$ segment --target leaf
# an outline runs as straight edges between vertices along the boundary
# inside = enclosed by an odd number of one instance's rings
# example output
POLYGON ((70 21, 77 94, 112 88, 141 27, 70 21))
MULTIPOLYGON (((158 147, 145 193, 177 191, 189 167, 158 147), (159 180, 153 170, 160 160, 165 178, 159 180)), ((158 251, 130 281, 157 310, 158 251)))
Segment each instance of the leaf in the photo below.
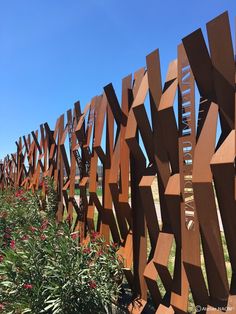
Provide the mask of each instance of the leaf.
POLYGON ((26 309, 22 312, 22 314, 26 313, 30 313, 31 311, 32 310, 28 308, 26 309))
POLYGON ((14 284, 10 281, 3 281, 2 280, 1 285, 8 287, 12 286, 14 284))

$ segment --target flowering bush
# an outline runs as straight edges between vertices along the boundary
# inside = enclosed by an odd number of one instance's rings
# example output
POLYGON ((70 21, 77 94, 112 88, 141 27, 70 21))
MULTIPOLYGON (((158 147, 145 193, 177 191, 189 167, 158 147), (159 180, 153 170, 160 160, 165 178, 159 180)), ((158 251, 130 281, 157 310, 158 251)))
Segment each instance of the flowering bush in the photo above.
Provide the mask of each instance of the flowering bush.
POLYGON ((116 253, 118 248, 114 245, 106 245, 102 238, 96 233, 91 234, 91 240, 87 245, 79 243, 79 232, 71 233, 68 223, 57 224, 45 212, 39 211, 37 201, 31 193, 18 191, 14 195, 8 192, 0 196, 0 253, 0 313, 32 313, 36 314, 43 313, 63 314, 86 313, 111 313, 110 307, 113 300, 117 299, 122 279, 122 265, 116 253))

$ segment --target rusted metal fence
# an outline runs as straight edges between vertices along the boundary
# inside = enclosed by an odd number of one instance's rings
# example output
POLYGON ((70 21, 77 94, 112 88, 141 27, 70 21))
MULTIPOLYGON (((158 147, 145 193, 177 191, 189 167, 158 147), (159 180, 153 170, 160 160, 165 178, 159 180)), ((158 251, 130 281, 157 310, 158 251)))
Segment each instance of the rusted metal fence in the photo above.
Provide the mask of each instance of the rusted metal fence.
POLYGON ((122 95, 120 103, 112 84, 105 86, 103 94, 93 98, 81 113, 80 102, 75 103, 74 108, 58 118, 54 130, 46 123, 41 125, 40 129, 17 140, 17 153, 6 157, 1 165, 0 182, 2 189, 12 186, 36 190, 41 186, 45 189, 44 177, 53 177, 58 195, 57 220, 62 221, 67 213, 75 230, 79 230, 83 239, 89 231, 96 230, 102 234, 107 241, 113 240, 121 245, 119 252, 125 259, 124 272, 134 296, 139 298, 129 306, 130 313, 142 313, 149 294, 156 309, 156 313, 187 313, 188 298, 191 293, 198 313, 236 312, 236 219, 235 138, 235 62, 228 14, 224 13, 207 24, 208 48, 200 28, 184 38, 178 48, 178 58, 170 63, 164 85, 161 78, 159 51, 155 50, 146 57, 146 66, 122 79, 122 95), (232 271, 228 282, 218 214, 219 208, 232 271), (160 217, 158 216, 152 188, 157 177, 160 217), (97 194, 98 175, 96 171, 102 167, 102 197, 97 194), (197 124, 195 117, 195 90, 196 86, 200 95, 197 124), (170 271, 168 262, 175 241, 174 273, 170 271), (217 123, 218 116, 222 132, 216 145, 217 123), (178 121, 173 111, 177 93, 178 121), (161 294, 158 279, 166 292, 161 294), (75 197, 75 189, 79 190, 80 197, 75 197), (202 259, 206 274, 204 278, 202 259), (147 111, 147 101, 151 106, 147 111))

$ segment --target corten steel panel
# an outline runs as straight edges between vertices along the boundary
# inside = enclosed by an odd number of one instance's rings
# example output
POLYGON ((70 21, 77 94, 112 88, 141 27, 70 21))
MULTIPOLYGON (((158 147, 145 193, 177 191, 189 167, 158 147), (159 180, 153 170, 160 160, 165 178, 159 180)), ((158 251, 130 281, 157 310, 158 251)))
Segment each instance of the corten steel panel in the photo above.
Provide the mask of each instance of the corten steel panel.
MULTIPOLYGON (((193 33, 183 39, 183 41, 200 93, 202 97, 200 102, 197 131, 197 145, 194 155, 193 184, 194 196, 201 230, 203 250, 204 254, 211 302, 218 304, 224 304, 227 302, 228 288, 227 278, 221 241, 214 192, 212 182, 212 176, 210 168, 210 160, 214 152, 215 146, 216 127, 218 112, 218 106, 210 101, 216 100, 214 84, 213 80, 214 74, 211 60, 204 40, 200 29, 193 33), (212 228, 209 228, 209 221, 211 221, 212 228)), ((202 289, 196 288, 196 293, 198 298, 195 303, 203 306, 207 299, 207 293, 204 287, 204 282, 202 279, 202 289), (199 291, 203 292, 199 296, 199 291)), ((199 280, 198 278, 194 285, 197 286, 199 280)))
MULTIPOLYGON (((124 139, 125 136, 127 117, 129 109, 129 91, 131 88, 132 78, 131 74, 122 80, 122 101, 121 106, 122 114, 126 117, 126 121, 124 125, 119 122, 117 125, 117 129, 120 129, 119 134, 117 140, 115 144, 114 151, 111 161, 111 169, 110 173, 109 184, 112 196, 114 207, 115 208, 117 221, 123 243, 122 245, 125 245, 125 240, 131 226, 131 211, 130 206, 128 201, 129 195, 129 150, 127 144, 124 139)), ((110 98, 109 105, 112 109, 113 103, 110 94, 114 95, 114 92, 110 85, 105 90, 108 100, 110 98)), ((115 99, 118 101, 115 95, 115 99)), ((111 111, 115 112, 114 109, 111 111)))
MULTIPOLYGON (((126 142, 125 141, 125 137, 127 118, 130 106, 129 92, 132 87, 132 76, 130 75, 122 79, 122 97, 121 108, 122 112, 118 116, 123 116, 123 122, 115 117, 117 124, 117 133, 113 156, 111 160, 111 167, 109 181, 109 185, 116 214, 117 224, 118 224, 121 237, 121 246, 118 252, 124 259, 124 267, 125 265, 124 273, 131 289, 133 286, 133 275, 131 270, 133 259, 133 245, 132 232, 131 209, 129 203, 129 150, 126 142)), ((110 84, 104 88, 109 104, 114 115, 117 115, 117 105, 118 101, 114 90, 111 84, 110 84)))
MULTIPOLYGON (((162 231, 171 232, 170 220, 168 214, 166 200, 164 194, 171 172, 175 173, 178 169, 178 156, 177 152, 178 142, 178 138, 176 122, 174 116, 173 105, 177 87, 177 66, 176 62, 170 63, 167 73, 166 81, 164 86, 162 96, 153 91, 155 82, 158 82, 158 91, 159 89, 160 80, 159 63, 159 57, 158 53, 154 51, 154 52, 147 56, 147 60, 149 84, 149 92, 152 97, 150 97, 150 102, 151 106, 156 108, 155 117, 152 117, 153 121, 157 121, 153 125, 153 137, 155 156, 155 161, 157 169, 158 183, 160 205, 162 220, 162 231), (168 120, 168 128, 162 121, 163 118, 168 120), (176 160, 172 163, 170 169, 170 160, 174 161, 174 156, 177 156, 176 160), (156 72, 156 77, 153 73, 149 78, 149 70, 151 73, 156 72)), ((154 114, 154 108, 151 113, 154 114)))
POLYGON ((159 308, 161 302, 166 301, 168 302, 170 292, 172 284, 172 278, 170 273, 168 269, 168 263, 170 255, 172 245, 173 241, 173 235, 171 234, 161 232, 159 234, 153 258, 150 260, 145 269, 144 275, 146 280, 149 291, 153 299, 155 306, 159 308), (163 299, 158 287, 157 280, 159 276, 166 291, 164 298, 163 299))
POLYGON ((223 251, 217 214, 217 210, 212 182, 212 175, 210 167, 210 162, 214 153, 216 134, 218 111, 218 107, 215 103, 211 103, 200 135, 196 146, 194 156, 193 179, 193 184, 194 196, 199 220, 202 239, 202 244, 205 261, 210 298, 210 302, 221 305, 224 299, 226 304, 229 291, 223 251), (209 221, 211 227, 209 229, 209 221))
POLYGON ((213 67, 213 74, 216 97, 216 101, 219 106, 220 112, 220 117, 222 130, 222 134, 219 143, 220 145, 234 127, 235 95, 235 76, 234 55, 231 35, 228 15, 227 11, 223 13, 208 23, 207 24, 207 30, 210 50, 213 67))
POLYGON ((133 224, 133 250, 134 262, 133 266, 134 270, 134 280, 133 285, 134 294, 144 300, 147 298, 147 289, 143 273, 146 265, 147 251, 147 240, 146 227, 144 215, 144 211, 139 188, 139 183, 146 165, 145 158, 143 153, 138 143, 138 133, 137 122, 134 115, 133 107, 143 104, 147 93, 147 75, 142 68, 134 74, 133 95, 133 102, 128 117, 125 139, 129 147, 131 155, 130 160, 131 190, 131 201, 133 224))
MULTIPOLYGON (((79 209, 76 201, 74 196, 75 194, 75 188, 76 166, 76 157, 74 153, 73 154, 73 150, 77 143, 77 137, 76 139, 75 129, 77 125, 79 119, 81 115, 80 103, 78 102, 74 104, 73 116, 72 114, 71 116, 71 112, 68 112, 68 123, 70 123, 71 133, 69 141, 70 157, 70 163, 69 186, 68 211, 67 209, 68 219, 72 224, 73 220, 73 208, 76 212, 78 218, 79 214, 79 212, 78 214, 79 209)), ((82 239, 84 235, 84 225, 85 215, 81 216, 83 217, 79 217, 79 221, 82 222, 79 229, 82 239)))
POLYGON ((114 137, 114 117, 111 109, 107 102, 107 98, 105 94, 104 94, 98 110, 96 114, 95 131, 94 148, 101 160, 103 167, 103 179, 102 183, 103 193, 102 201, 101 222, 100 231, 108 244, 110 240, 110 233, 111 231, 113 241, 117 243, 120 242, 120 238, 112 207, 112 198, 109 183, 111 165, 111 161, 113 153, 114 137), (105 113, 106 115, 106 151, 104 152, 101 146, 102 129, 105 113))
POLYGON ((226 240, 232 269, 232 277, 230 291, 232 294, 236 294, 236 253, 235 249, 236 231, 236 214, 235 210, 236 206, 236 201, 234 196, 235 164, 235 130, 233 130, 224 141, 216 152, 211 160, 211 166, 214 178, 214 182, 220 211, 226 240))
MULTIPOLYGON (((97 168, 98 156, 95 150, 94 149, 91 153, 90 167, 89 180, 89 201, 87 215, 87 219, 88 227, 89 231, 95 230, 94 217, 95 205, 93 201, 93 197, 96 193, 97 185, 97 171, 96 173, 97 168)), ((91 105, 89 110, 89 114, 86 132, 86 141, 85 146, 89 147, 94 120, 95 107, 97 103, 101 101, 101 96, 96 96, 98 97, 93 98, 91 102, 91 105)))
POLYGON ((57 153, 56 158, 57 156, 56 165, 56 170, 57 178, 55 182, 58 193, 58 207, 56 215, 59 222, 63 220, 64 209, 63 198, 63 191, 64 171, 64 164, 60 149, 59 148, 61 140, 63 135, 64 129, 64 115, 61 115, 60 120, 59 118, 58 138, 57 149, 57 153))

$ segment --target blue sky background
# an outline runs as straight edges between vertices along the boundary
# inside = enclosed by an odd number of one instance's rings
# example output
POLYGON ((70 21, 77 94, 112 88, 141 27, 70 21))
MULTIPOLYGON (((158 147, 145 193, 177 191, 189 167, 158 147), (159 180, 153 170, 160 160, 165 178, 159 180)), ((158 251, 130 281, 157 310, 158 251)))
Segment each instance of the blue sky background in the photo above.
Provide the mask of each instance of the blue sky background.
POLYGON ((40 124, 47 121, 53 129, 57 117, 73 106, 74 101, 81 100, 82 109, 93 96, 101 93, 103 86, 112 82, 119 92, 122 77, 145 65, 145 56, 156 48, 160 49, 162 68, 162 76, 164 80, 169 61, 175 59, 177 54, 177 46, 183 37, 200 27, 205 31, 205 23, 226 10, 229 11, 232 29, 235 29, 234 18, 236 11, 236 0, 200 0, 196 1, 176 0, 135 0, 19 0, 0 0, 0 134, 0 159, 7 154, 15 151, 15 141, 18 137, 37 129, 40 124))

